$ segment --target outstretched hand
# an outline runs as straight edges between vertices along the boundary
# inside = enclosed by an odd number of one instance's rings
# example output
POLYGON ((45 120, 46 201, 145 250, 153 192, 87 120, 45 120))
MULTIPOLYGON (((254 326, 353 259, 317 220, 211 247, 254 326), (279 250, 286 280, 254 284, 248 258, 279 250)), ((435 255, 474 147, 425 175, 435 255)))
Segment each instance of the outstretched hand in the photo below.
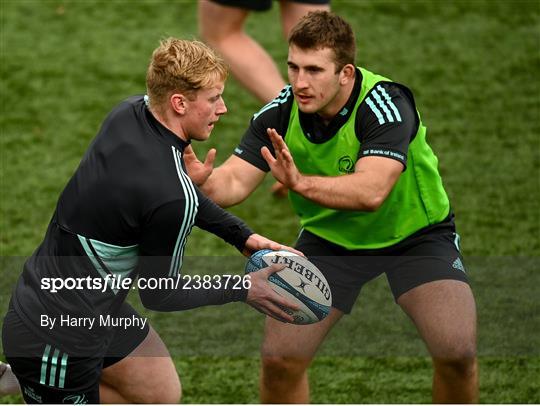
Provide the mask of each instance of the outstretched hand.
POLYGON ((268 281, 268 276, 285 268, 284 264, 274 264, 266 268, 263 268, 258 271, 249 274, 251 278, 251 286, 248 292, 246 302, 257 310, 278 320, 285 322, 293 322, 294 318, 282 309, 285 308, 298 310, 299 306, 286 299, 274 291, 271 287, 268 281))
POLYGON ((286 187, 293 190, 299 183, 302 177, 296 166, 288 148, 282 137, 277 132, 274 128, 268 128, 267 132, 274 148, 275 152, 275 159, 267 147, 261 147, 261 154, 268 164, 273 176, 286 187))
POLYGON ((278 243, 269 239, 258 234, 250 235, 245 244, 244 250, 242 251, 243 255, 248 257, 257 251, 264 249, 268 249, 276 251, 283 250, 289 251, 296 254, 296 255, 303 256, 305 255, 303 253, 291 247, 284 245, 278 243))
POLYGON ((185 148, 183 156, 190 179, 198 186, 202 186, 207 180, 213 172, 213 166, 217 151, 213 148, 209 150, 205 158, 204 162, 201 162, 196 155, 191 145, 190 145, 185 148))

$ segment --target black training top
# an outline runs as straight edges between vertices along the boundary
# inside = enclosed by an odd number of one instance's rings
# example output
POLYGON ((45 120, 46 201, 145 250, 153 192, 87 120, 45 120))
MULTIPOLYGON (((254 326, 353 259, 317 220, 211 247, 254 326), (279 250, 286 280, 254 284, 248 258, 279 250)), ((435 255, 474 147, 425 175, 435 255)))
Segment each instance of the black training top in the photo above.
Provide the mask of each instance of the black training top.
MULTIPOLYGON (((40 315, 98 318, 102 315, 114 315, 124 301, 129 289, 118 289, 118 285, 110 284, 113 275, 118 280, 137 277, 158 278, 179 277, 186 240, 194 225, 211 232, 242 250, 252 232, 241 220, 226 212, 201 193, 187 175, 182 156, 186 143, 157 121, 148 109, 143 96, 135 96, 124 101, 111 112, 85 154, 78 168, 61 195, 43 242, 26 262, 13 294, 13 306, 24 322, 37 333, 57 343, 70 343, 74 345, 84 339, 84 349, 101 348, 106 331, 99 329, 56 328, 49 330, 40 326, 40 315), (46 278, 74 279, 84 284, 82 289, 72 288, 52 293, 46 278), (95 289, 100 281, 108 283, 109 289, 95 289), (84 278, 93 279, 83 283, 84 278)), ((143 304, 150 309, 164 311, 179 310, 246 299, 247 291, 223 287, 208 289, 181 289, 182 283, 177 288, 141 289, 139 293, 143 304)))

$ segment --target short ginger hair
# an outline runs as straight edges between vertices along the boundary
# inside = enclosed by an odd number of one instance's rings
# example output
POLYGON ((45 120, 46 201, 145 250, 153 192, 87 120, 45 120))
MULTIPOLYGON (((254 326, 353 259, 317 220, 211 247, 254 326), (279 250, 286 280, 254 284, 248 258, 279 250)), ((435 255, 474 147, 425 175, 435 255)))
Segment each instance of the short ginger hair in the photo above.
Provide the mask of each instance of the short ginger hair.
POLYGON ((151 107, 160 110, 165 106, 169 96, 176 92, 185 94, 189 97, 193 97, 198 90, 211 87, 216 82, 225 81, 228 75, 228 68, 224 60, 209 47, 200 41, 168 38, 161 41, 159 47, 154 50, 147 72, 146 78, 147 92, 151 107))

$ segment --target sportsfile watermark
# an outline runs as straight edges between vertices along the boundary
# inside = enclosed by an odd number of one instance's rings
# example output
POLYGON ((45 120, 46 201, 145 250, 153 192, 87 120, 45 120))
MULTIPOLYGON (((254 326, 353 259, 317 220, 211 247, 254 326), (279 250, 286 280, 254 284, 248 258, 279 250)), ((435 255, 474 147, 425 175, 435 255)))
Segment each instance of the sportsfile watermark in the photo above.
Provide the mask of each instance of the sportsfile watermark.
MULTIPOLYGON (((141 356, 171 356, 175 357, 206 356, 258 356, 265 333, 265 316, 244 302, 240 301, 162 313, 158 310, 146 308, 139 293, 152 293, 154 299, 169 297, 189 301, 195 297, 214 296, 215 291, 202 289, 223 286, 242 286, 247 259, 239 255, 224 256, 185 256, 180 270, 181 277, 168 277, 170 258, 142 258, 143 263, 126 278, 104 278, 90 263, 71 257, 55 258, 56 262, 70 270, 73 281, 63 277, 63 282, 49 280, 50 290, 40 290, 41 278, 61 275, 45 274, 42 263, 25 265, 29 258, 0 256, 0 316, 5 318, 15 287, 22 288, 31 282, 37 285, 36 293, 19 297, 23 305, 45 303, 46 307, 28 315, 36 327, 45 334, 52 336, 58 332, 92 334, 112 328, 130 333, 143 331, 150 326, 156 330, 167 345, 169 353, 163 354, 152 348, 141 356), (113 313, 105 311, 89 312, 82 305, 73 306, 79 296, 88 297, 94 301, 84 303, 90 305, 109 298, 120 300, 124 297, 134 311, 113 313), (106 279, 108 288, 129 288, 115 293, 108 290, 103 293, 106 279), (144 278, 159 270, 163 271, 162 278, 144 278), (137 270, 149 273, 141 275, 136 279, 137 270), (83 272, 90 273, 91 279, 86 278, 83 272), (36 269, 42 273, 36 279, 36 269)), ((475 297, 478 319, 478 355, 486 357, 540 357, 540 326, 538 292, 540 284, 540 257, 465 257, 460 262, 450 257, 446 262, 450 271, 462 276, 465 270, 475 297)), ((317 354, 326 356, 370 356, 429 356, 424 343, 410 319, 396 302, 385 275, 381 275, 363 286, 350 314, 343 316, 331 331, 317 354)), ((351 277, 349 285, 344 284, 332 289, 332 298, 343 298, 338 289, 352 287, 357 278, 351 277)), ((326 264, 330 267, 340 263, 341 257, 325 257, 321 268, 326 264)), ((299 345, 295 336, 295 347, 301 351, 308 348, 310 337, 301 336, 305 346, 299 345)), ((109 263, 109 270, 115 272, 125 263, 119 260, 109 263)), ((385 258, 375 257, 371 259, 375 270, 382 260, 395 261, 394 257, 385 258)), ((80 353, 91 357, 95 348, 81 348, 80 353)), ((115 356, 122 356, 121 348, 115 348, 115 356)), ((361 276, 362 269, 355 268, 350 270, 361 276)), ((356 261, 355 257, 349 257, 348 261, 356 261)), ((21 352, 20 356, 28 356, 27 352, 21 352)))
POLYGON ((40 290, 56 293, 65 290, 92 290, 104 292, 110 290, 114 291, 121 290, 137 289, 142 290, 148 289, 153 290, 165 290, 169 289, 180 290, 195 290, 228 289, 239 290, 251 288, 251 275, 226 274, 222 275, 180 275, 176 277, 170 277, 150 278, 140 277, 135 279, 108 274, 105 278, 88 276, 84 277, 68 277, 64 278, 56 277, 45 277, 41 278, 40 290))

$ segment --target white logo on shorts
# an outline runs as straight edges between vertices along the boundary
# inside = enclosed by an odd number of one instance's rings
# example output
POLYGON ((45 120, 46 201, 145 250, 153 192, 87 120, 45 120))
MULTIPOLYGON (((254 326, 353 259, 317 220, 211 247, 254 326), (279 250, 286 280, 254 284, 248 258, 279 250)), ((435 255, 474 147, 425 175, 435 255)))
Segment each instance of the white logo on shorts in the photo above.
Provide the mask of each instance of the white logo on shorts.
POLYGON ((63 399, 63 403, 66 404, 66 403, 73 404, 86 404, 89 402, 88 401, 85 394, 81 394, 83 395, 73 395, 67 396, 63 399))

